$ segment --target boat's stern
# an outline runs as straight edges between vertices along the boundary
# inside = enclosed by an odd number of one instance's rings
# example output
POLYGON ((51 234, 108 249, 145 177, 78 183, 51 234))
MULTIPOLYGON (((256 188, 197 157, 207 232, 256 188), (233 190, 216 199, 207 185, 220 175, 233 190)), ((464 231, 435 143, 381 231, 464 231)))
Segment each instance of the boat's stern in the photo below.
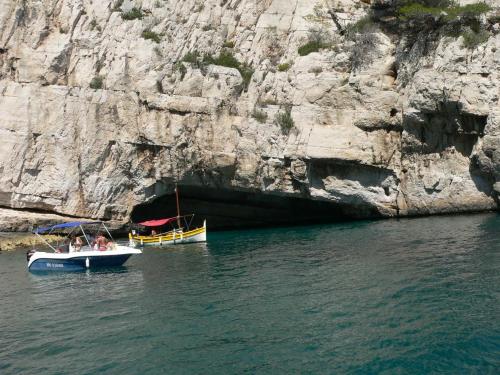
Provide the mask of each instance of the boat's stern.
POLYGON ((28 263, 29 263, 31 258, 36 251, 35 249, 30 249, 32 250, 28 250, 26 254, 26 258, 28 263))

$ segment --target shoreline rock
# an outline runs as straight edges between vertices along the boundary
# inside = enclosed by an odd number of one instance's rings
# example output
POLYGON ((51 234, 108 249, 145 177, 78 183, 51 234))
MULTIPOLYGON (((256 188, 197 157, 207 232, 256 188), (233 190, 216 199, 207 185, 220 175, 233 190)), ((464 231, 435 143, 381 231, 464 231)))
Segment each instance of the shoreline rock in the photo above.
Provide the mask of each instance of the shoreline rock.
MULTIPOLYGON (((24 210, 6 209, 8 208, 0 208, 0 233, 6 234, 9 233, 31 233, 36 226, 48 226, 60 223, 77 221, 88 222, 92 222, 97 220, 86 218, 73 217, 49 213, 43 213, 24 210)), ((125 224, 119 221, 110 221, 105 224, 111 232, 123 232, 125 224)))
MULTIPOLYGON (((44 241, 40 238, 36 236, 31 233, 0 233, 0 251, 8 251, 44 244, 44 241)), ((62 236, 54 235, 43 236, 47 242, 52 243, 56 242, 64 238, 62 236)))
POLYGON ((0 232, 23 232, 30 233, 35 226, 41 226, 73 221, 91 221, 87 218, 78 218, 48 213, 33 212, 26 210, 19 210, 3 208, 0 208, 0 232))

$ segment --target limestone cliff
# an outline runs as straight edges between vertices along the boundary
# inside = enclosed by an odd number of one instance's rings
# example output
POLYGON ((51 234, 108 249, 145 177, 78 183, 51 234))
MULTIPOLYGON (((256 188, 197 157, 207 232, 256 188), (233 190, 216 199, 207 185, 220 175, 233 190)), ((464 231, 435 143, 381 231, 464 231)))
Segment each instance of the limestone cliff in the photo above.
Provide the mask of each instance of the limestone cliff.
POLYGON ((171 0, 141 1, 41 0, 3 0, 0 13, 0 207, 23 208, 84 217, 126 220, 135 206, 173 192, 174 183, 237 192, 329 202, 339 207, 339 215, 354 217, 393 216, 495 209, 500 179, 500 111, 499 102, 500 40, 498 23, 492 23, 488 40, 473 48, 465 48, 462 38, 441 37, 431 45, 421 38, 411 43, 379 26, 370 33, 371 51, 362 50, 363 40, 347 37, 345 30, 382 2, 343 0, 171 0), (228 50, 249 72, 211 63, 197 64, 198 56, 216 56, 228 50), (329 47, 303 56, 297 52, 313 33, 325 33, 329 47), (294 125, 286 129, 275 116, 289 113, 294 125))

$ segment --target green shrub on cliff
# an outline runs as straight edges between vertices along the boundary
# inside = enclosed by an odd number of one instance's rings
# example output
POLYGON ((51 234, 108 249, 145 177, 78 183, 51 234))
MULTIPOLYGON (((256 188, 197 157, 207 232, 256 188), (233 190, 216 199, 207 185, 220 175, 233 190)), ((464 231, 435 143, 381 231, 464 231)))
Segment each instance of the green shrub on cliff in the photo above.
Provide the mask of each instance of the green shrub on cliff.
POLYGON ((291 65, 290 63, 285 63, 278 65, 277 69, 279 70, 277 71, 283 72, 288 71, 290 69, 291 65))
POLYGON ((204 70, 207 65, 217 65, 237 69, 242 77, 244 89, 247 89, 253 75, 254 71, 249 65, 240 62, 233 54, 230 50, 222 50, 217 56, 203 55, 203 56, 197 51, 189 52, 180 60, 183 62, 200 69, 204 70))
POLYGON ((284 111, 280 111, 276 114, 275 119, 275 123, 280 126, 281 129, 284 134, 288 134, 292 128, 294 128, 295 124, 293 118, 291 114, 292 106, 290 105, 286 105, 284 111))
POLYGON ((189 52, 185 55, 184 56, 181 61, 192 64, 197 64, 200 58, 200 55, 198 51, 192 51, 194 52, 189 52))
POLYGON ((240 73, 243 80, 244 89, 247 89, 253 75, 254 71, 248 64, 242 63, 229 51, 221 51, 217 57, 213 57, 206 54, 203 58, 203 65, 209 65, 209 64, 227 67, 233 68, 237 69, 240 73))
POLYGON ((298 52, 300 56, 305 56, 318 51, 323 48, 322 44, 316 41, 310 41, 298 48, 298 52))
POLYGON ((117 0, 115 4, 113 6, 112 11, 115 12, 120 12, 121 10, 121 8, 123 4, 124 0, 117 0))
POLYGON ((242 64, 238 69, 242 77, 245 91, 247 89, 248 89, 251 79, 254 73, 254 71, 251 67, 246 64, 242 64))
POLYGON ((431 16, 438 16, 447 8, 439 7, 430 7, 420 3, 410 3, 403 6, 398 10, 398 15, 400 19, 405 21, 408 20, 416 19, 431 16))
POLYGON ((101 89, 103 86, 103 78, 100 76, 95 76, 91 81, 89 85, 90 88, 93 89, 101 89))
POLYGON ((161 36, 158 34, 148 29, 145 29, 142 33, 142 38, 146 39, 147 40, 151 40, 155 42, 156 43, 160 43, 161 41, 161 36))
POLYGON ((375 28, 375 24, 370 13, 360 19, 356 22, 348 25, 346 28, 346 34, 349 38, 353 36, 357 33, 364 33, 368 31, 370 31, 375 28))
MULTIPOLYGON (((406 36, 411 43, 423 36, 430 41, 435 40, 444 35, 456 37, 464 36, 464 45, 471 47, 475 46, 485 41, 487 26, 482 19, 483 15, 491 10, 491 6, 483 1, 465 5, 460 5, 459 1, 451 0, 393 0, 390 5, 382 9, 378 8, 370 13, 368 17, 359 21, 359 25, 353 25, 346 28, 348 37, 353 29, 357 29, 356 34, 368 33, 367 26, 371 21, 380 25, 383 29, 392 33, 406 36)), ((377 5, 373 5, 374 10, 377 5)))
POLYGON ((223 51, 216 57, 214 57, 207 55, 203 57, 203 60, 205 64, 211 64, 238 69, 239 68, 241 64, 240 63, 233 54, 229 51, 223 51))
POLYGON ((173 72, 179 72, 181 76, 181 82, 185 77, 185 76, 187 73, 187 69, 184 65, 183 62, 177 62, 174 66, 173 70, 175 71, 173 72))
POLYGON ((486 30, 481 30, 477 32, 474 31, 469 29, 470 30, 467 30, 462 33, 463 41, 463 45, 468 48, 472 49, 485 42, 489 39, 490 35, 486 30))
POLYGON ((318 27, 311 27, 308 31, 308 42, 298 48, 298 52, 300 56, 305 56, 311 54, 309 53, 317 52, 321 49, 327 48, 331 47, 332 43, 332 36, 329 31, 322 26, 318 27))
POLYGON ((446 21, 453 21, 459 18, 465 19, 476 18, 492 9, 488 4, 482 2, 461 6, 449 1, 434 2, 424 1, 414 1, 412 2, 408 2, 398 9, 399 18, 403 20, 413 20, 428 17, 441 17, 446 21), (433 3, 436 5, 427 5, 433 3))
POLYGON ((121 16, 123 20, 128 20, 141 19, 143 18, 143 14, 141 9, 135 7, 130 10, 130 11, 124 13, 123 12, 121 16))
POLYGON ((257 108, 254 108, 251 115, 252 117, 253 118, 260 123, 264 123, 267 121, 268 115, 266 112, 257 108))

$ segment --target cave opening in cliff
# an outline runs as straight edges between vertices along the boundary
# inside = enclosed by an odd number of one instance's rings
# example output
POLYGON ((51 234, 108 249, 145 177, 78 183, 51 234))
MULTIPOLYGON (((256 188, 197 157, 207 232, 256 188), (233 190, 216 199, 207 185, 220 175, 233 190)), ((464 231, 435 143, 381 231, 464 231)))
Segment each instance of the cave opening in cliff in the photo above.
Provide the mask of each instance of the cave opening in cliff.
MULTIPOLYGON (((179 186, 180 196, 180 206, 181 214, 195 214, 195 225, 201 224, 203 219, 207 219, 207 226, 211 229, 229 229, 304 224, 341 221, 352 218, 345 214, 345 210, 339 205, 332 202, 319 201, 303 198, 265 194, 257 192, 244 192, 222 189, 187 186, 179 186)), ((176 205, 175 194, 169 194, 157 198, 149 202, 134 207, 131 213, 131 221, 136 223, 147 220, 176 216, 176 205)))

